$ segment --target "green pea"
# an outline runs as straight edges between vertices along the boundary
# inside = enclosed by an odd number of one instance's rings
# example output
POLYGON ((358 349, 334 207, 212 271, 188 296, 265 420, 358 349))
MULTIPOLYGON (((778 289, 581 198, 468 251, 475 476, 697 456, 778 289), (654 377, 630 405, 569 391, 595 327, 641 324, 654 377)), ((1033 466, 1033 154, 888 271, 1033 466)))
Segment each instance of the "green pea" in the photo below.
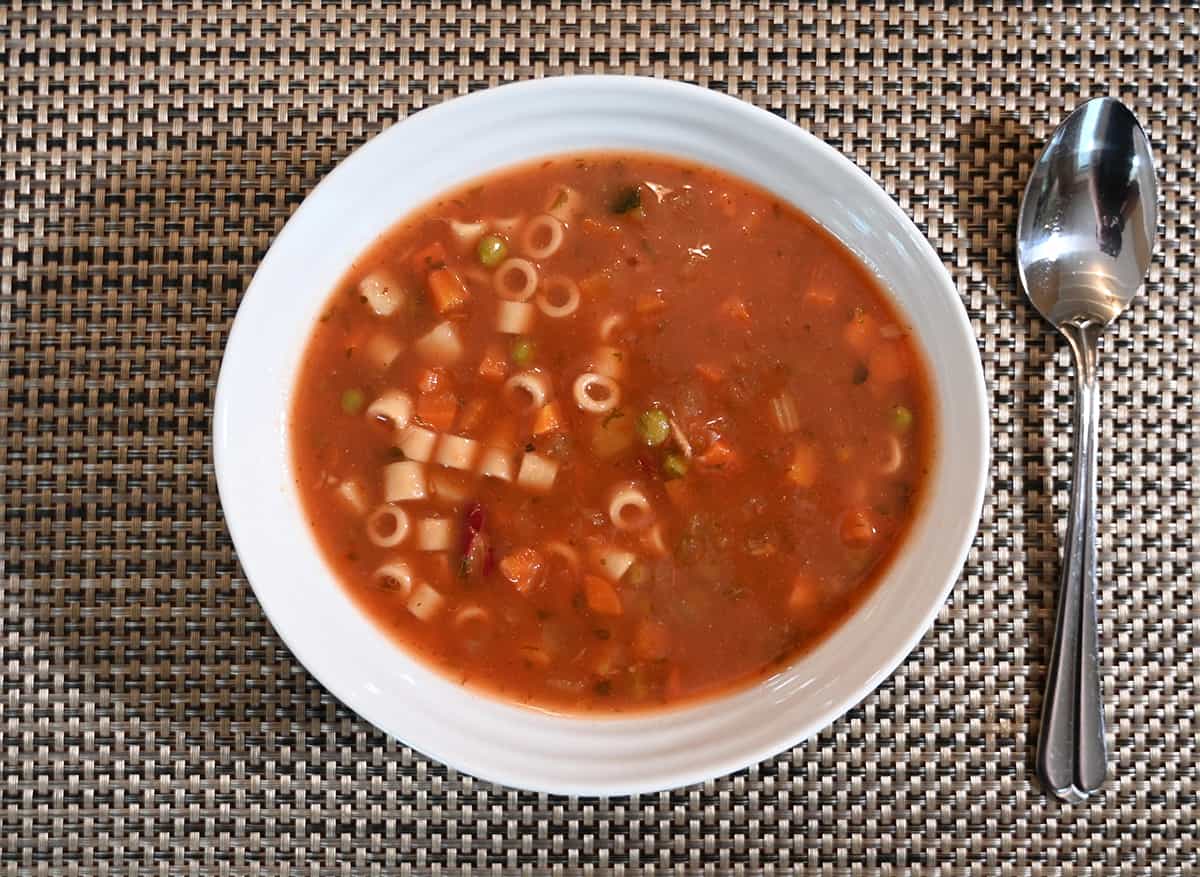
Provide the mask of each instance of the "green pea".
POLYGON ((488 234, 481 238, 478 244, 477 251, 480 262, 485 266, 491 268, 498 266, 507 256, 508 252, 506 242, 500 236, 488 234))
POLYGON ((341 397, 341 406, 343 411, 348 414, 353 415, 359 414, 363 409, 365 402, 365 396, 362 390, 356 388, 352 388, 344 391, 341 397))
POLYGON ((665 476, 669 479, 675 479, 684 477, 688 470, 688 461, 681 455, 672 453, 667 455, 664 459, 662 467, 665 476))
POLYGON ((911 427, 914 419, 913 414, 906 406, 898 405, 892 409, 892 417, 894 426, 899 430, 906 431, 911 427))
POLYGON ((637 423, 637 429, 640 436, 647 445, 654 446, 661 445, 670 435, 670 424, 669 420, 664 412, 656 408, 644 411, 639 417, 637 423))
POLYGON ((512 361, 519 366, 526 366, 533 360, 534 354, 534 348, 533 344, 530 340, 523 338, 518 338, 513 343, 511 353, 512 361))

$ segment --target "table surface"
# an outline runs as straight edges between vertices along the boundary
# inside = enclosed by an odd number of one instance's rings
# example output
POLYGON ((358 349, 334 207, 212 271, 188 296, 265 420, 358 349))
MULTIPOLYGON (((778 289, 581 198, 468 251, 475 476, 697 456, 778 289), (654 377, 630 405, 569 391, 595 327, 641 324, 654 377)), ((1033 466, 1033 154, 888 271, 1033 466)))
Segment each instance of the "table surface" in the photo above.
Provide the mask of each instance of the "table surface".
POLYGON ((1198 871, 1197 690, 1197 416, 1193 406, 1196 99, 1200 13, 1183 3, 868 3, 668 2, 374 3, 13 2, 0 10, 4 65, 0 95, 0 503, 3 507, 0 659, 0 873, 198 874, 633 869, 853 873, 1192 873, 1198 871), (240 296, 272 238, 314 185, 358 144, 423 106, 514 79, 588 71, 675 77, 737 95, 803 126, 853 158, 912 216, 948 265, 977 333, 991 400, 993 477, 968 565, 934 627, 880 689, 813 740, 735 775, 667 793, 592 801, 519 792, 465 777, 389 739, 342 707, 297 664, 267 623, 239 567, 222 519, 211 462, 210 415, 220 356, 240 296), (1024 302, 1012 264, 1019 192, 1043 141, 1076 102, 1106 93, 1124 98, 1145 122, 1161 173, 1160 242, 1144 293, 1104 341, 1100 496, 1102 661, 1111 780, 1103 794, 1078 807, 1049 802, 1037 788, 1033 761, 1066 500, 1071 372, 1066 349, 1024 302))

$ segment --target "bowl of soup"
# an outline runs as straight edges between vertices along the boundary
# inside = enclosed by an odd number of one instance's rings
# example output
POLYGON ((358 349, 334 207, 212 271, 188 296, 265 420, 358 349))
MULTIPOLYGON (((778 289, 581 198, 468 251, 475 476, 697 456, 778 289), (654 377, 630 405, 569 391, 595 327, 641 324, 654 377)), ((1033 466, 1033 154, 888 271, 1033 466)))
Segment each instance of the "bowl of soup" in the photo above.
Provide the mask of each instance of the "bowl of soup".
POLYGON ((277 631, 303 664, 342 701, 380 728, 455 768, 515 786, 568 794, 617 794, 679 786, 737 769, 804 740, 864 697, 900 662, 931 623, 961 569, 977 523, 987 470, 987 402, 973 333, 953 286, 926 240, 883 191, 835 150, 768 113, 700 88, 637 78, 579 77, 507 86, 449 102, 392 127, 350 156, 309 196, 272 245, 240 307, 223 361, 216 402, 214 449, 221 499, 242 566, 277 631))

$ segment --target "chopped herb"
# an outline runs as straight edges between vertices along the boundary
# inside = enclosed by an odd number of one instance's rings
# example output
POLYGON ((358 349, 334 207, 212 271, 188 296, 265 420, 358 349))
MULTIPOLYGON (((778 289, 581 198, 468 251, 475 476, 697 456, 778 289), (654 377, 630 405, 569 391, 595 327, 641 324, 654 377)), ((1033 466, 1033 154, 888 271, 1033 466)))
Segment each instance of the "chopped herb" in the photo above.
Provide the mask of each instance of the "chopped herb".
POLYGON ((601 640, 609 640, 611 635, 609 630, 602 628, 598 628, 593 631, 596 637, 601 640))
POLYGON ((622 190, 614 201, 612 207, 612 212, 620 215, 632 213, 636 211, 640 213, 641 207, 641 192, 640 187, 635 185, 622 190))
POLYGON ((365 403, 365 396, 362 390, 355 388, 345 390, 341 397, 341 407, 344 412, 351 415, 355 415, 361 412, 365 403))
POLYGON ((528 442, 525 446, 525 450, 527 453, 531 453, 535 452, 536 448, 533 442, 528 442))
POLYGON ((869 375, 867 367, 863 364, 859 363, 856 366, 852 376, 852 382, 856 385, 860 385, 865 383, 869 375))
POLYGON ((898 405, 892 409, 892 417, 894 426, 901 431, 906 431, 912 426, 913 420, 913 413, 906 406, 898 405))
POLYGON ((538 609, 535 614, 539 621, 544 621, 549 620, 554 615, 547 610, 543 609, 538 609))
POLYGON ((612 690, 612 686, 610 680, 601 680, 594 685, 594 692, 600 696, 607 696, 611 694, 612 690))

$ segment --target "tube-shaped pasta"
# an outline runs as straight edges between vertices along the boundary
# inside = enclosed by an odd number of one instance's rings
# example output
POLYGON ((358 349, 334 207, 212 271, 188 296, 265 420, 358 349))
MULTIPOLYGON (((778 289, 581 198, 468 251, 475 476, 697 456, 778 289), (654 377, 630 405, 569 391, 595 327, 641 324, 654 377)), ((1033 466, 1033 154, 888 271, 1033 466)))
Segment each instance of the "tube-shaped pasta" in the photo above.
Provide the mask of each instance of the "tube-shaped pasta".
POLYGON ((497 268, 493 277, 493 282, 497 293, 502 299, 521 302, 528 301, 537 289, 539 278, 536 267, 526 259, 518 258, 509 258, 497 268))
POLYGON ((370 541, 374 544, 381 547, 393 547, 403 542, 409 531, 409 520, 407 514, 399 507, 385 504, 377 508, 367 520, 367 531, 370 541))
POLYGON ((407 596, 410 593, 414 580, 412 571, 408 564, 402 561, 391 561, 380 566, 375 572, 373 581, 377 587, 386 590, 396 590, 407 596))
POLYGON ((503 334, 517 335, 528 333, 533 325, 536 312, 534 305, 527 302, 500 300, 497 304, 497 331, 503 334))
POLYGON ((564 232, 562 222, 546 213, 533 218, 523 229, 521 240, 523 252, 532 259, 541 260, 551 257, 560 249, 564 240, 564 232))
POLYGON ((472 439, 455 435, 442 435, 433 460, 440 465, 461 470, 471 470, 479 450, 479 443, 472 439))
POLYGON ((903 451, 899 439, 893 435, 886 436, 886 448, 882 464, 878 470, 883 474, 894 474, 899 470, 903 462, 903 451))
POLYGON ((596 373, 615 381, 621 380, 624 372, 624 353, 618 348, 606 345, 602 345, 597 348, 593 356, 593 369, 596 373))
POLYGON ((468 480, 469 476, 462 473, 436 468, 428 473, 428 489, 431 499, 445 506, 458 507, 465 503, 470 497, 470 484, 468 480))
POLYGON ((351 509, 359 514, 365 513, 367 502, 365 492, 361 484, 354 480, 347 480, 338 485, 336 489, 339 495, 351 509))
POLYGON ((636 560, 636 555, 628 551, 611 546, 596 549, 592 555, 592 560, 595 566, 603 576, 614 582, 618 581, 625 575, 636 560))
POLYGON ((522 455, 521 461, 516 481, 517 485, 534 492, 544 493, 549 491, 552 487, 557 474, 558 464, 548 457, 532 452, 527 452, 522 455))
POLYGON ((488 477, 507 482, 511 482, 513 478, 513 463, 509 456, 504 450, 494 447, 484 448, 480 458, 479 473, 482 477, 488 477))
POLYGON ((543 407, 549 399, 550 389, 549 381, 545 374, 534 371, 525 371, 512 376, 505 384, 505 396, 511 406, 519 413, 529 413, 543 407))
POLYGON ((359 284, 359 291, 366 303, 376 315, 386 317, 394 313, 402 305, 404 298, 404 291, 395 277, 388 271, 382 269, 373 272, 362 279, 359 284))
POLYGON ((562 541, 555 540, 547 543, 543 546, 544 553, 560 557, 567 565, 573 574, 578 574, 580 567, 580 560, 579 553, 574 548, 562 541))
POLYGON ((633 483, 626 483, 617 486, 612 492, 609 502, 608 511, 612 523, 620 530, 638 530, 648 525, 654 517, 650 502, 640 487, 633 483))
POLYGON ((541 291, 536 295, 536 303, 539 309, 549 317, 557 319, 570 316, 578 310, 581 300, 578 286, 568 278, 560 276, 554 276, 546 280, 541 291))
POLYGON ((571 187, 563 186, 555 189, 548 204, 547 213, 557 219, 565 225, 570 223, 581 209, 583 202, 582 196, 571 187))
POLYGON ((422 359, 437 365, 448 365, 457 361, 463 353, 463 347, 457 329, 453 323, 446 321, 439 324, 414 342, 413 349, 422 359))
POLYGON ((610 341, 617 330, 624 324, 625 318, 623 314, 613 312, 601 320, 599 324, 599 336, 602 341, 610 341))
POLYGON ((585 373, 578 377, 573 386, 573 396, 579 408, 592 413, 606 413, 616 408, 620 399, 620 388, 612 379, 593 373, 585 373))
POLYGON ((439 551, 448 551, 454 544, 454 524, 450 518, 438 517, 428 517, 416 522, 416 545, 418 550, 430 552, 439 551))
POLYGON ((389 464, 384 467, 384 497, 387 502, 399 502, 424 499, 428 497, 424 464, 416 461, 403 461, 389 464))
POLYGON ((486 226, 482 221, 472 222, 462 222, 452 219, 447 222, 457 242, 464 248, 474 244, 483 234, 486 226))
POLYGON ((444 606, 445 598, 436 590, 426 583, 422 582, 416 585, 406 604, 408 611, 422 621, 429 621, 439 613, 444 606))
POLYGON ((410 460, 424 463, 429 462, 432 458, 437 438, 437 433, 414 424, 410 425, 400 432, 397 445, 406 457, 410 460))
POLYGON ((487 624, 490 620, 490 615, 487 610, 477 605, 469 605, 462 608, 455 614, 454 621, 454 625, 459 628, 463 628, 469 626, 480 625, 487 624))
POLYGON ((367 416, 389 421, 395 429, 399 430, 407 426, 411 417, 413 406, 411 398, 408 394, 398 390, 388 390, 376 398, 368 407, 366 411, 367 416))
POLYGON ((781 432, 788 434, 796 431, 800 427, 798 407, 796 400, 792 393, 785 391, 770 400, 771 413, 777 427, 781 432))
POLYGON ((369 339, 364 348, 367 358, 380 369, 386 369, 391 365, 403 350, 403 346, 400 341, 388 335, 382 334, 376 334, 369 339))

